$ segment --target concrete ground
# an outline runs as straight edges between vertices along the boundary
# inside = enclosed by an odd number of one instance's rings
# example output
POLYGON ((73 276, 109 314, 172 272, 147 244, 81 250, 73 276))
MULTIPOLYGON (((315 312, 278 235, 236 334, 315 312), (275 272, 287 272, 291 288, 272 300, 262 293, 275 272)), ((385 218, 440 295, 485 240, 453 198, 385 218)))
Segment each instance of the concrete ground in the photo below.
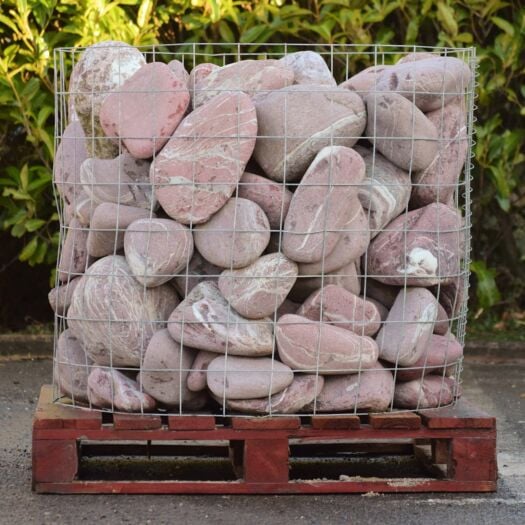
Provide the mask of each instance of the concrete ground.
POLYGON ((300 496, 162 496, 86 495, 68 496, 38 495, 31 492, 31 420, 41 383, 51 380, 51 361, 0 361, 0 525, 105 523, 160 524, 234 524, 255 523, 266 525, 287 523, 314 524, 429 524, 524 525, 525 519, 525 359, 477 359, 466 360, 464 375, 464 396, 498 418, 498 453, 500 477, 498 493, 492 494, 348 495, 300 496))

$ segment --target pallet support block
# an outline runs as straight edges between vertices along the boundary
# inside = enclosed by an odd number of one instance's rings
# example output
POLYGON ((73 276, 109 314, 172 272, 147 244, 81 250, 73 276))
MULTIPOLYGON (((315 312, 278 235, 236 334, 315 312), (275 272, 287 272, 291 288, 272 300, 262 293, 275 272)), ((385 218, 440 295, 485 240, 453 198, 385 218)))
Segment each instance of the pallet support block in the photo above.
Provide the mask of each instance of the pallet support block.
POLYGON ((52 389, 46 386, 42 389, 33 424, 33 489, 41 493, 175 493, 252 494, 298 493, 429 492, 494 492, 497 487, 496 431, 495 419, 462 400, 454 407, 411 414, 404 413, 370 414, 368 418, 355 416, 267 417, 248 418, 242 417, 217 418, 211 415, 197 416, 160 416, 155 414, 142 416, 107 414, 103 423, 101 413, 53 404, 52 389), (231 462, 237 480, 229 477, 215 481, 204 479, 195 481, 167 479, 163 480, 109 479, 79 480, 79 462, 83 455, 95 456, 97 448, 111 448, 112 455, 126 455, 128 450, 147 459, 151 442, 172 449, 172 456, 201 457, 208 454, 217 458, 217 447, 222 447, 221 457, 231 462), (378 477, 374 475, 321 477, 298 479, 290 476, 291 450, 303 460, 316 458, 323 449, 345 461, 356 452, 377 457, 392 455, 412 456, 430 473, 428 477, 378 477))

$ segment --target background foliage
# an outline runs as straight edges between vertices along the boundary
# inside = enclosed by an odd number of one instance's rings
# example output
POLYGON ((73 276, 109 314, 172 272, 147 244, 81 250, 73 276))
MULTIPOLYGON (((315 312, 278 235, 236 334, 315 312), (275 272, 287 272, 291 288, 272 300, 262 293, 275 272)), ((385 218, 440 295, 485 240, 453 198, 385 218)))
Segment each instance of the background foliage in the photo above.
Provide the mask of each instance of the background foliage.
POLYGON ((525 63, 524 59, 525 9, 519 0, 346 0, 295 1, 191 0, 3 0, 0 5, 0 226, 5 232, 19 239, 19 259, 31 265, 41 264, 52 265, 56 258, 58 222, 54 207, 51 179, 53 148, 53 48, 61 46, 86 46, 101 40, 116 39, 136 45, 142 44, 209 41, 254 43, 254 49, 266 42, 335 43, 375 43, 461 46, 477 45, 480 62, 476 157, 474 174, 473 265, 476 300, 475 314, 502 328, 510 323, 522 323, 525 283, 525 198, 523 145, 525 137, 525 63))

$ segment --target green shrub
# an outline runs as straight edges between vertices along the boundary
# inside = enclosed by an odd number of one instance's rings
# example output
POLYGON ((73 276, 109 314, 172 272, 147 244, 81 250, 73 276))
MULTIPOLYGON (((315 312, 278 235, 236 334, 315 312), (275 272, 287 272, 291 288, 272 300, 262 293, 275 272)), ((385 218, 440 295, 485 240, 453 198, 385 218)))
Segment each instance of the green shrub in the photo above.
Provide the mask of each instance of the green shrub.
MULTIPOLYGON (((476 161, 473 176, 473 271, 476 277, 478 314, 491 309, 496 316, 502 309, 522 309, 525 286, 525 202, 524 178, 525 90, 523 59, 525 26, 525 10, 519 1, 485 0, 422 0, 338 0, 302 1, 182 0, 174 1, 132 0, 4 0, 0 8, 0 41, 3 49, 0 67, 0 224, 21 242, 20 258, 31 264, 52 264, 56 257, 58 223, 50 184, 53 146, 53 74, 52 49, 61 46, 85 46, 104 39, 117 39, 133 44, 211 42, 230 43, 233 51, 236 42, 253 43, 253 50, 263 50, 265 42, 308 43, 370 43, 460 46, 477 45, 479 60, 476 161)), ((352 67, 367 66, 366 60, 361 60, 352 67)))

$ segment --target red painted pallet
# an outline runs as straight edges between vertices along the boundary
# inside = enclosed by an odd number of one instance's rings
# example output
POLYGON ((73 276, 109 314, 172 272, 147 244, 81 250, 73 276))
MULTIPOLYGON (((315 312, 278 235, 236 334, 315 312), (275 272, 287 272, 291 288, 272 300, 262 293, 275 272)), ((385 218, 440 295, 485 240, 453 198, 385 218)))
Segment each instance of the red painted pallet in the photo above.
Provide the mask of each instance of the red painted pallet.
POLYGON ((345 493, 384 492, 488 492, 496 490, 497 476, 495 419, 461 399, 455 407, 411 413, 373 414, 363 418, 356 416, 327 416, 252 418, 222 418, 211 416, 112 415, 52 404, 52 387, 43 386, 33 425, 33 489, 41 493, 253 493, 345 493), (136 459, 140 469, 127 478, 128 467, 136 459), (174 463, 174 458, 189 465, 186 470, 174 463), (203 475, 198 478, 198 462, 203 462, 203 475), (415 464, 420 471, 406 474, 415 464), (153 472, 157 479, 145 476, 145 472, 153 472), (95 473, 89 471, 95 461, 95 473))

